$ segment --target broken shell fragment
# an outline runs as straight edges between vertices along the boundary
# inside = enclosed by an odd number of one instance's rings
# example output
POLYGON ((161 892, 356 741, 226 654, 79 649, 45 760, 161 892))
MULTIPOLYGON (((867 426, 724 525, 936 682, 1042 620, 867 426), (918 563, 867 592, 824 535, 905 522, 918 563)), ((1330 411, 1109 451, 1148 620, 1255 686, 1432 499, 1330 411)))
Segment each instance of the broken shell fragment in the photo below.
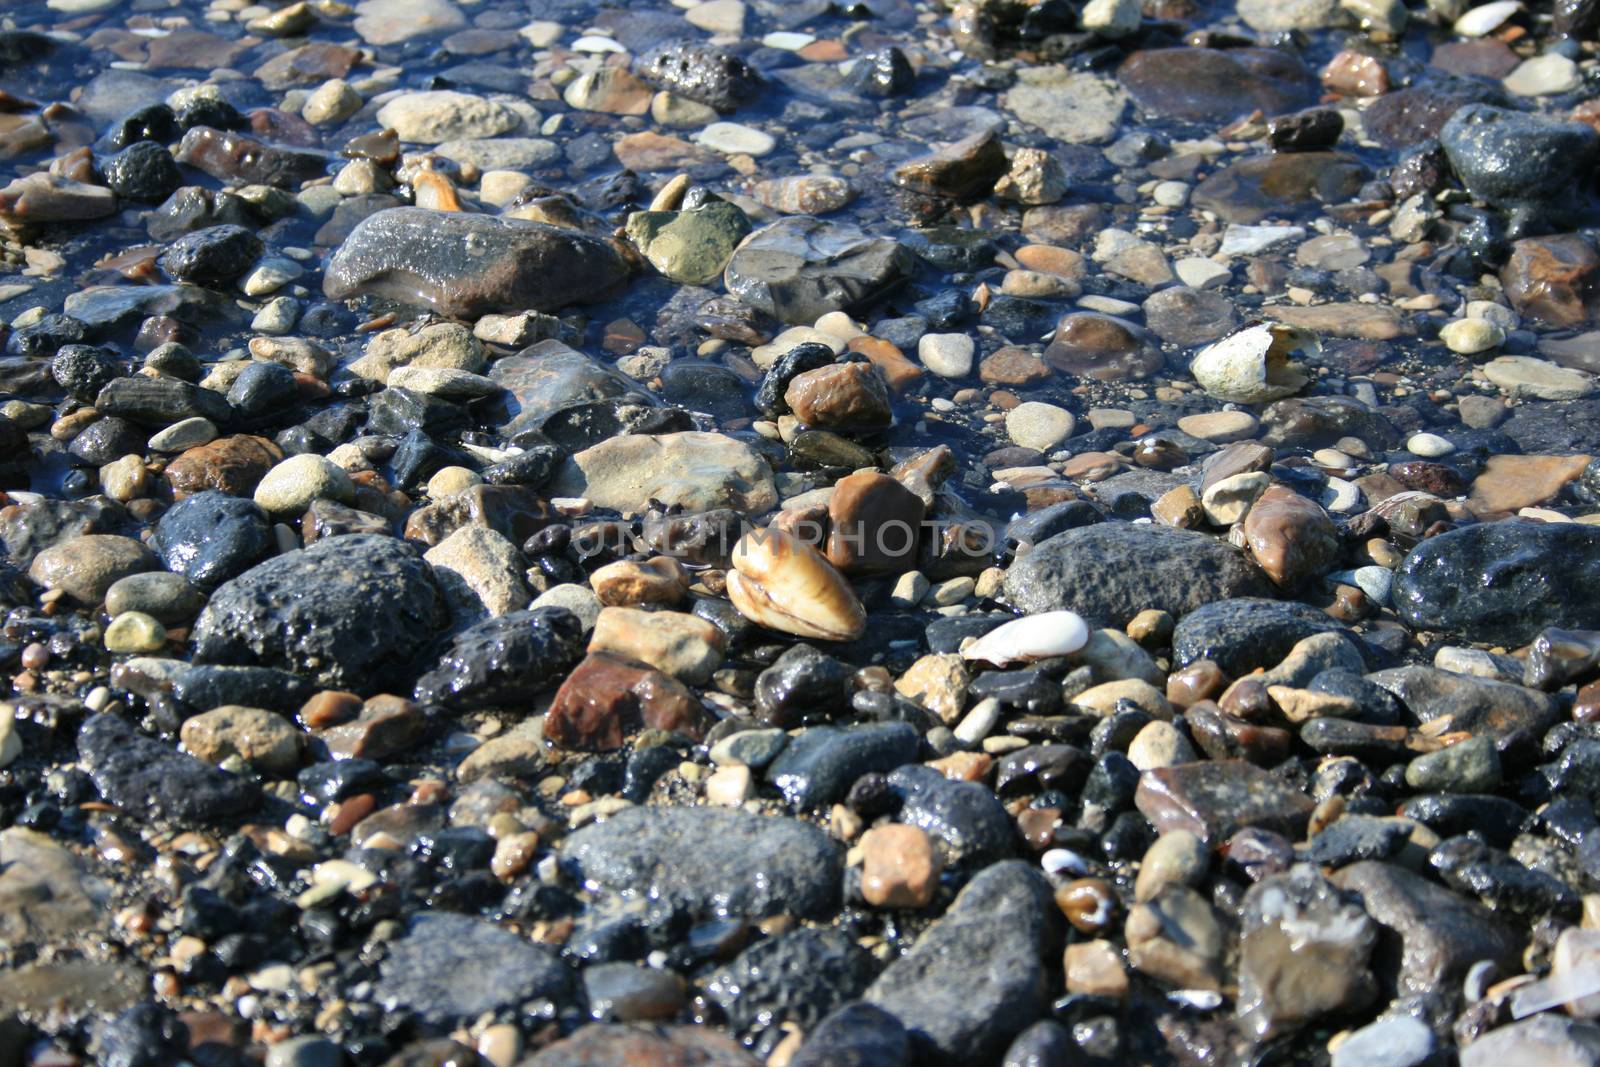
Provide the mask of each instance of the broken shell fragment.
POLYGON ((737 610, 748 619, 767 628, 807 638, 838 641, 858 639, 866 629, 866 613, 849 582, 819 552, 787 532, 770 528, 751 531, 739 540, 732 554, 733 569, 727 574, 727 592, 737 610))
POLYGON ((1310 357, 1320 353, 1320 342, 1311 331, 1278 323, 1256 322, 1216 342, 1195 355, 1190 368, 1191 374, 1209 395, 1225 401, 1248 404, 1265 403, 1290 396, 1304 387, 1309 380, 1301 367, 1290 362, 1290 356, 1310 357))
POLYGON ((1071 611, 1059 610, 1027 616, 1004 624, 973 642, 960 652, 968 660, 981 660, 998 667, 1069 654, 1083 648, 1089 637, 1087 624, 1079 615, 1071 611))

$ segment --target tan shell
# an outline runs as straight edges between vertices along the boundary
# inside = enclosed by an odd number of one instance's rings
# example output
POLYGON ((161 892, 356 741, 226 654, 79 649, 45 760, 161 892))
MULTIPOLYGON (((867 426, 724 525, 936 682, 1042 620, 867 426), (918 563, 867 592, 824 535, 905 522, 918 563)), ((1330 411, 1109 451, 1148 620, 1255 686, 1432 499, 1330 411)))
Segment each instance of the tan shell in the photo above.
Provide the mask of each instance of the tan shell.
POLYGON ((858 639, 866 629, 866 613, 848 581, 817 551, 786 532, 769 528, 751 531, 739 540, 732 553, 733 570, 727 574, 727 591, 736 609, 750 621, 774 630, 809 638, 838 641, 858 639))

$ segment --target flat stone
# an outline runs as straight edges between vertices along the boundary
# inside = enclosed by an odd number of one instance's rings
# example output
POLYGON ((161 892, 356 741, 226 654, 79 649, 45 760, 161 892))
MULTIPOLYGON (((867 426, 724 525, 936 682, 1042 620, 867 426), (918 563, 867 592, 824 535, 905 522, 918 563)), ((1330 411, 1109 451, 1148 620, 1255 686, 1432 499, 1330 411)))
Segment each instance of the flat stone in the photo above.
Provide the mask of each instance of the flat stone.
POLYGON ((618 436, 574 455, 558 470, 550 490, 556 495, 588 498, 598 507, 640 512, 651 498, 693 513, 727 507, 749 515, 761 514, 776 506, 778 499, 770 467, 750 446, 722 434, 690 431, 670 434, 618 436))
POLYGON ((535 222, 471 214, 402 207, 377 212, 362 220, 331 258, 325 274, 324 294, 337 301, 366 294, 424 307, 452 317, 473 318, 489 312, 550 311, 608 292, 628 275, 628 265, 614 246, 579 232, 535 222))
POLYGON ((1183 829, 1212 844, 1224 841, 1242 828, 1259 827, 1295 837, 1302 831, 1314 807, 1313 800, 1279 777, 1238 759, 1184 764, 1147 771, 1141 776, 1134 803, 1161 834, 1183 829))
POLYGON ((909 248, 887 237, 871 237, 852 226, 803 217, 787 217, 755 231, 740 246, 729 261, 724 277, 728 291, 745 303, 789 324, 809 324, 830 311, 856 312, 893 289, 914 271, 916 258, 909 248))
POLYGON ((564 1002, 571 996, 575 982, 570 971, 552 950, 485 921, 459 914, 426 911, 410 918, 405 934, 392 943, 373 988, 374 998, 388 1009, 403 1009, 435 1024, 445 1024, 541 998, 564 1002))
POLYGON ((561 847, 560 857, 599 892, 626 900, 657 901, 691 915, 760 918, 780 914, 814 918, 830 914, 837 900, 842 869, 838 847, 818 828, 796 819, 713 808, 638 807, 628 809, 567 836, 561 847))

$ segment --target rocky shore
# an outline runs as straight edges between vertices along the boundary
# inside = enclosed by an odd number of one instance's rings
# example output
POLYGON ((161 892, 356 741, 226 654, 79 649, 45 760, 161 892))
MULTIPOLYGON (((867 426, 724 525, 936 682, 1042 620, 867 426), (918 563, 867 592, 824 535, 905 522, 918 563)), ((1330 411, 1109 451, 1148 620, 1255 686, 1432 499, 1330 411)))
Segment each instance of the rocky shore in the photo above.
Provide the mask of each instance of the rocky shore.
POLYGON ((0 11, 0 770, 0 1067, 1111 1067, 1600 1067, 1600 212, 1600 3, 1578 0, 660 0, 13 0, 0 11))

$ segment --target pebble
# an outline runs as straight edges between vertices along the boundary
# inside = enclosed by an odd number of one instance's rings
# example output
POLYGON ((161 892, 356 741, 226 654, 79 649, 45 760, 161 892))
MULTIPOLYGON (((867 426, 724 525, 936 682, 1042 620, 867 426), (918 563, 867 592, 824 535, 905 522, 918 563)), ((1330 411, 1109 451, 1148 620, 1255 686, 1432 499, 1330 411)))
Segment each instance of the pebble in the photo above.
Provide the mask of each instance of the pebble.
POLYGON ((1005 421, 1006 430, 1012 442, 1020 446, 1048 453, 1072 435, 1076 420, 1071 412, 1051 404, 1029 401, 1018 405, 1006 414, 1005 421))
POLYGON ((323 457, 308 453, 286 459, 269 470, 256 487, 253 501, 266 512, 275 515, 298 515, 314 500, 327 499, 349 504, 355 499, 355 488, 348 475, 336 465, 323 457))
POLYGON ((1505 342, 1505 332, 1496 324, 1481 319, 1468 318, 1454 320, 1441 329, 1439 337, 1453 353, 1472 355, 1498 347, 1505 342))
POLYGON ((964 378, 973 371, 975 344, 972 338, 964 334, 924 334, 918 343, 918 357, 923 366, 943 378, 964 378))
POLYGON ((165 627, 155 618, 140 611, 126 611, 117 615, 107 627, 104 640, 107 651, 120 654, 137 654, 157 651, 165 646, 167 638, 165 627))

